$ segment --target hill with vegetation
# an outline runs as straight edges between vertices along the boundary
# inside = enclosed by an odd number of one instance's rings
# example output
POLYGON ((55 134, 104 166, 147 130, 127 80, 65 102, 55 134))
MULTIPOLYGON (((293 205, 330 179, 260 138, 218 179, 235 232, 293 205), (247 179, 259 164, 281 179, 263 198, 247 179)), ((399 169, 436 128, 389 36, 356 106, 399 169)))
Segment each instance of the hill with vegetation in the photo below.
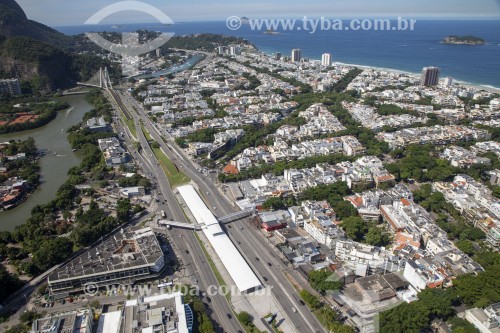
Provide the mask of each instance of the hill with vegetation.
POLYGON ((86 81, 103 66, 110 66, 109 62, 93 55, 77 54, 72 54, 42 42, 23 36, 16 36, 8 38, 0 38, 0 78, 20 78, 22 85, 22 89, 24 93, 45 93, 53 90, 62 89, 74 86, 76 81, 86 81))
MULTIPOLYGON (((67 36, 55 30, 37 22, 28 19, 21 7, 13 0, 0 0, 0 78, 19 78, 22 83, 23 93, 44 93, 74 86, 76 81, 86 81, 97 72, 100 67, 105 66, 111 67, 110 62, 94 55, 80 52, 83 46, 74 36, 67 36)), ((117 71, 112 70, 112 75, 117 71)))
POLYGON ((0 26, 0 35, 7 38, 11 37, 20 36, 28 37, 51 45, 63 48, 72 42, 72 38, 61 33, 53 29, 35 21, 29 20, 23 10, 15 0, 0 0, 0 22, 3 22, 0 26))

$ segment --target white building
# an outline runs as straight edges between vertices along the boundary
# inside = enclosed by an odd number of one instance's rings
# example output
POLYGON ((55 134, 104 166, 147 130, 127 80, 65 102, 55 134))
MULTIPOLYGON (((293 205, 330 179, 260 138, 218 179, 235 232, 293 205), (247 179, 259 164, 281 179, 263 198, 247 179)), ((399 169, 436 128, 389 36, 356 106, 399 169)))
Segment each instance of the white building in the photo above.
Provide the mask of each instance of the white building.
POLYGON ((321 61, 322 66, 326 67, 330 67, 332 64, 332 57, 331 53, 324 53, 322 56, 322 63, 321 61))
POLYGON ((475 326, 481 333, 500 333, 500 303, 496 303, 484 309, 473 308, 465 311, 465 319, 475 326))
POLYGON ((336 242, 339 239, 344 239, 345 235, 343 231, 336 227, 328 217, 324 215, 320 215, 315 217, 313 220, 305 221, 303 227, 306 232, 319 243, 327 246, 332 249, 335 248, 336 242))

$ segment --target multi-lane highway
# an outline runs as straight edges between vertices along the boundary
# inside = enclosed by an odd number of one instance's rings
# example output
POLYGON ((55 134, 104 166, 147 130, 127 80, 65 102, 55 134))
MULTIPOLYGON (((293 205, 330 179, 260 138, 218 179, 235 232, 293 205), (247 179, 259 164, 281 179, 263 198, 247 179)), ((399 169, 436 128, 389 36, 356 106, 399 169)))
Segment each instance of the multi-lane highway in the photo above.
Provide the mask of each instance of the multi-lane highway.
MULTIPOLYGON (((136 149, 133 138, 122 122, 119 122, 119 131, 124 134, 124 138, 127 142, 127 145, 145 173, 157 187, 159 199, 159 210, 165 211, 168 219, 176 221, 188 223, 182 210, 172 192, 167 178, 155 156, 142 130, 138 115, 128 103, 118 100, 116 105, 120 108, 127 108, 130 116, 134 121, 136 127, 137 139, 140 144, 140 149, 136 149)), ((193 231, 173 229, 168 232, 170 242, 182 264, 184 275, 189 277, 191 284, 193 284, 197 281, 201 290, 206 290, 210 286, 219 286, 215 276, 206 260, 205 255, 193 233, 193 231)), ((224 295, 213 295, 208 305, 213 312, 212 317, 219 325, 218 332, 243 332, 243 329, 237 320, 232 314, 233 312, 224 295), (231 319, 227 314, 231 314, 231 319)), ((113 100, 120 99, 115 93, 113 100)), ((117 114, 116 119, 121 119, 121 115, 117 114)))
MULTIPOLYGON (((243 255, 249 260, 258 275, 265 276, 269 285, 273 286, 272 293, 275 299, 297 332, 324 332, 323 328, 315 316, 305 306, 301 306, 298 301, 299 297, 295 289, 288 281, 285 274, 286 266, 278 257, 273 248, 266 241, 262 235, 258 235, 256 230, 245 226, 242 231, 240 228, 228 229, 230 236, 239 242, 238 246, 243 255), (254 258, 259 257, 259 262, 254 258), (295 308, 296 312, 291 309, 295 308)), ((202 192, 210 194, 205 196, 209 206, 216 216, 224 216, 238 211, 208 178, 199 172, 192 162, 174 142, 172 138, 168 138, 168 134, 164 133, 167 137, 167 143, 163 139, 158 130, 152 123, 138 103, 127 92, 118 92, 124 103, 138 111, 133 115, 140 119, 153 138, 167 155, 171 159, 197 184, 202 192)))

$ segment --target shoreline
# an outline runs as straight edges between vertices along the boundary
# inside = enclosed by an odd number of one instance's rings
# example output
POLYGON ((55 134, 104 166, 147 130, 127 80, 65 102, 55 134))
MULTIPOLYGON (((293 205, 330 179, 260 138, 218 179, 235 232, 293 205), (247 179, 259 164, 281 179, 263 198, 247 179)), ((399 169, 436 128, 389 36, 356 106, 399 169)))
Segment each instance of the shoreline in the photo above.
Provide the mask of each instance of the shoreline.
MULTIPOLYGON (((418 73, 390 68, 371 66, 354 64, 338 62, 335 62, 335 64, 358 67, 362 69, 371 69, 381 71, 385 71, 389 72, 407 74, 409 75, 420 76, 420 73, 418 73)), ((494 86, 477 83, 474 83, 456 79, 452 77, 455 84, 463 85, 464 86, 484 90, 494 93, 500 93, 500 87, 494 87, 494 86)))
MULTIPOLYGON (((342 62, 333 62, 332 64, 357 67, 363 69, 370 69, 374 70, 405 74, 417 76, 420 76, 420 73, 411 72, 411 71, 402 70, 391 68, 381 67, 366 65, 355 64, 342 62)), ((474 83, 461 80, 453 78, 454 84, 457 84, 472 88, 483 90, 493 93, 500 93, 500 87, 495 87, 495 86, 478 83, 474 83)), ((273 52, 274 53, 279 51, 270 52, 262 51, 257 48, 258 51, 267 56, 271 57, 273 52)), ((322 61, 319 59, 309 59, 316 61, 322 61)))

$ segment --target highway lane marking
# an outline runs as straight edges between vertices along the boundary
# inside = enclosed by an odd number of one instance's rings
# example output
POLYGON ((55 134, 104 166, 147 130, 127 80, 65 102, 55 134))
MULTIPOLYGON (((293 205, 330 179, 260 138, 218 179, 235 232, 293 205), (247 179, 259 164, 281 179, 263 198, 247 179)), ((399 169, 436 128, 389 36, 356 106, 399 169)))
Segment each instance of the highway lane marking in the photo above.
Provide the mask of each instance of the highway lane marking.
MULTIPOLYGON (((289 294, 288 292, 283 285, 279 282, 278 283, 279 285, 285 292, 292 304, 296 306, 297 311, 302 317, 306 323, 312 330, 314 333, 317 329, 316 327, 315 329, 305 317, 301 310, 300 311, 301 307, 298 306, 294 303, 295 301, 289 294)), ((267 259, 272 258, 271 261, 274 260, 278 263, 277 267, 281 269, 278 259, 273 256, 272 253, 266 253, 262 247, 256 247, 263 252, 260 254, 264 254, 263 258, 267 259), (268 256, 265 255, 267 254, 268 256)), ((273 272, 268 266, 263 264, 264 269, 268 271, 274 279, 276 281, 280 281, 281 280, 277 279, 273 272)), ((254 241, 258 239, 258 241, 262 241, 261 240, 258 235, 256 235, 252 232, 250 231, 251 236, 249 237, 252 237, 254 241)), ((243 235, 242 236, 243 238, 247 238, 243 235)))
MULTIPOLYGON (((155 126, 151 124, 151 120, 147 119, 146 126, 147 128, 152 127, 155 133, 160 137, 161 141, 166 147, 166 144, 159 134, 155 126)), ((205 188, 209 189, 209 186, 205 184, 205 183, 196 173, 191 171, 188 166, 189 172, 195 176, 190 178, 196 178, 201 184, 197 184, 201 187, 202 183, 205 187, 205 188)), ((280 286, 290 301, 292 305, 298 306, 294 303, 294 300, 282 284, 278 282, 280 286)), ((299 310, 301 316, 312 331, 315 331, 315 329, 309 322, 305 317, 303 313, 299 310)), ((182 161, 186 160, 178 151, 176 146, 172 149, 175 153, 180 159, 182 161)), ((223 205, 218 202, 216 203, 220 205, 218 205, 225 214, 227 211, 223 205)), ((273 277, 275 281, 279 281, 274 274, 274 273, 269 270, 268 271, 273 277)), ((291 316, 287 316, 287 315, 283 308, 281 309, 291 322, 291 316)), ((162 152, 167 156, 169 155, 161 148, 162 152)), ((192 162, 187 158, 188 163, 192 166, 192 162)), ((281 307, 281 303, 277 302, 280 307, 281 307)), ((140 118, 145 118, 142 114, 140 118)))

